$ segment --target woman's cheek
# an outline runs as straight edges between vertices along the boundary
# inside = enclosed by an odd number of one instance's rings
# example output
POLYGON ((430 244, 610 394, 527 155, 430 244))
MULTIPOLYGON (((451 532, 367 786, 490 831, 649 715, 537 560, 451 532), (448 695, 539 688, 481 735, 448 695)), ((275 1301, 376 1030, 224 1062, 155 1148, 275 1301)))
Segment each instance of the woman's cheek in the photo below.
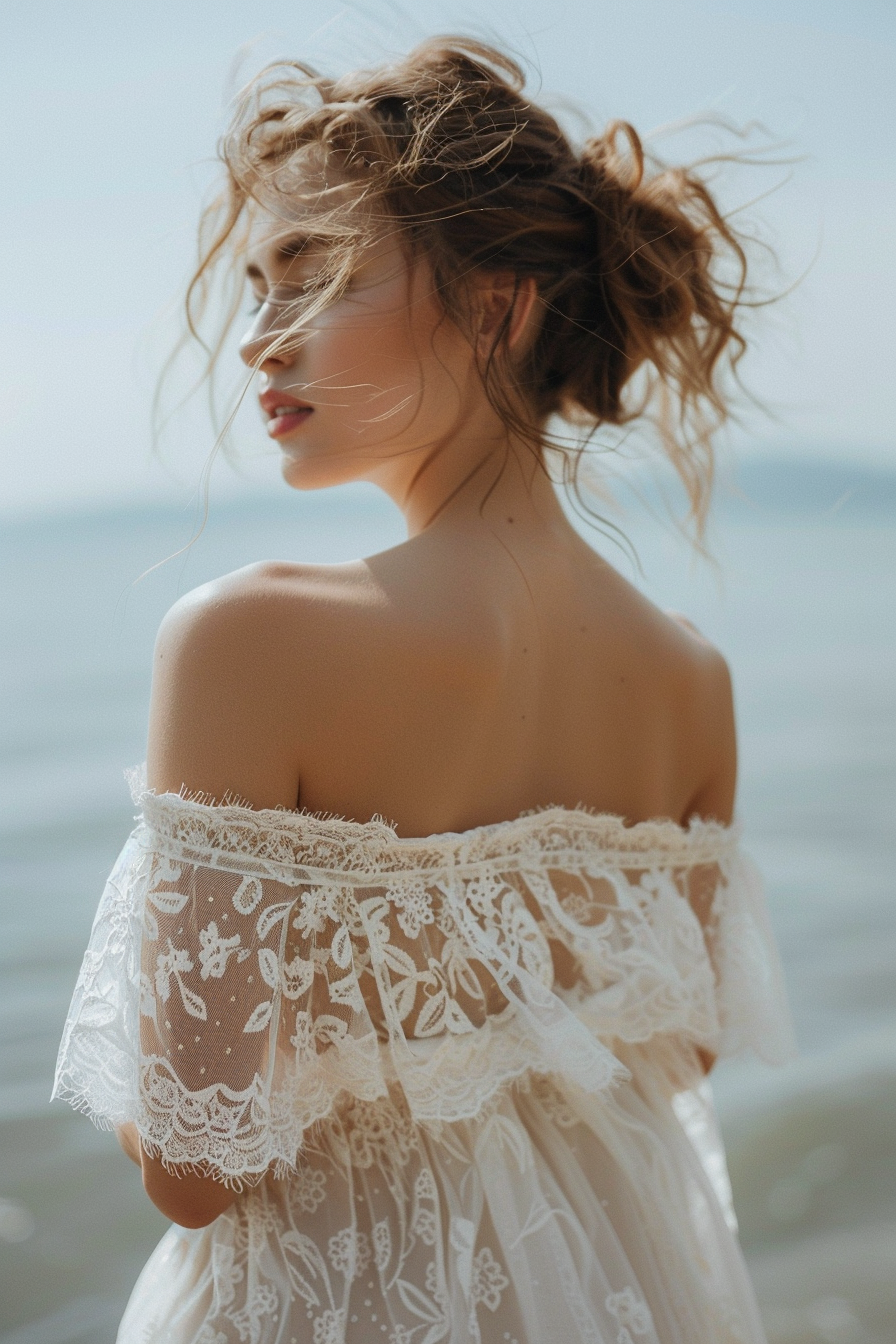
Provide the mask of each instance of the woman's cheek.
POLYGON ((334 313, 329 316, 326 326, 318 328, 312 359, 314 366, 314 380, 332 381, 343 386, 349 395, 369 395, 371 386, 386 386, 391 380, 387 372, 388 366, 407 353, 403 348, 402 334, 385 326, 382 320, 373 315, 361 314, 356 310, 344 314, 334 313), (377 378, 378 369, 384 377, 377 378))

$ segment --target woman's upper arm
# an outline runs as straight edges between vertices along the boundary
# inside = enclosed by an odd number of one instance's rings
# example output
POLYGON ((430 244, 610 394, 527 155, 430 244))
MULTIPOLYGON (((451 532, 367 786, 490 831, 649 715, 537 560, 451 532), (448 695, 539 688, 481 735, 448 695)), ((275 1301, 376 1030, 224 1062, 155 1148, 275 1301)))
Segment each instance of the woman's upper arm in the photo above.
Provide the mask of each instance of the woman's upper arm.
MULTIPOLYGON (((282 684, 283 658, 278 656, 278 605, 264 585, 263 576, 245 572, 192 592, 174 606, 164 620, 156 641, 147 756, 148 786, 158 793, 186 791, 222 801, 229 795, 252 807, 295 806, 298 795, 298 739, 282 684)), ((220 1181, 183 1166, 167 1167, 140 1147, 139 1153, 144 1189, 163 1214, 184 1227, 203 1227, 215 1219, 232 1203, 235 1193, 220 1181)))
MULTIPOLYGON (((732 681, 727 661, 688 619, 670 612, 693 637, 692 693, 687 736, 688 743, 696 748, 703 777, 681 820, 685 824, 695 817, 715 820, 727 825, 733 820, 737 775, 737 743, 732 681)), ((715 886, 714 878, 704 888, 697 874, 696 889, 691 892, 691 902, 702 924, 707 919, 715 886)), ((716 1062, 716 1054, 698 1046, 695 1052, 703 1072, 708 1075, 716 1062)))
POLYGON ((209 1176, 199 1176, 186 1167, 167 1169, 159 1159, 151 1158, 141 1147, 141 1169, 144 1188, 151 1201, 164 1215, 179 1225, 188 1228, 199 1228, 209 1225, 231 1205, 236 1197, 236 1192, 221 1182, 209 1176))
POLYGON ((190 592, 169 611, 160 628, 155 647, 147 754, 147 782, 154 791, 202 794, 219 801, 229 795, 257 808, 297 805, 299 778, 298 744, 294 720, 295 697, 285 685, 282 651, 283 603, 259 569, 252 568, 190 592))

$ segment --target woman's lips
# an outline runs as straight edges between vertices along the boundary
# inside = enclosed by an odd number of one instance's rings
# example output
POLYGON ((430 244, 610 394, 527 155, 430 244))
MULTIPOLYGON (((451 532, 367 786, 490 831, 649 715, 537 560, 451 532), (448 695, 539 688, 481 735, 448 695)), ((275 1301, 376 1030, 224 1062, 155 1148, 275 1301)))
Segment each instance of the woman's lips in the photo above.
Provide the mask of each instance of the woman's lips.
POLYGON ((300 407, 293 410, 284 410, 280 413, 271 415, 267 422, 267 432, 269 436, 276 439, 287 436, 302 426, 313 412, 313 407, 300 407))

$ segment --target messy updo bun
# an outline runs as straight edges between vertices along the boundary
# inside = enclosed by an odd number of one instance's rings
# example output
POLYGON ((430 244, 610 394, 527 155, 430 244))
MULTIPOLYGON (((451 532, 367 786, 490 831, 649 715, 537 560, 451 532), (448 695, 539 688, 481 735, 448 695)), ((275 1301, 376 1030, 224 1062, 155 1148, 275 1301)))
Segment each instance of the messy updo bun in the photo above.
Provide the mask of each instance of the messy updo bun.
MULTIPOLYGON (((641 414, 651 415, 662 444, 684 484, 699 531, 713 479, 712 435, 727 417, 726 377, 745 347, 737 325, 747 271, 743 247, 697 172, 646 162, 640 139, 630 124, 615 121, 577 150, 552 115, 526 98, 522 69, 501 51, 466 38, 433 38, 393 64, 330 81, 298 63, 279 63, 262 71, 241 94, 220 152, 228 175, 223 193, 203 217, 199 266, 186 299, 190 331, 197 333, 217 262, 239 255, 258 204, 288 221, 315 171, 332 167, 358 190, 331 203, 318 185, 313 230, 328 239, 328 263, 284 339, 300 339, 302 323, 346 285, 357 252, 384 221, 397 225, 411 250, 429 258, 449 316, 469 323, 469 279, 476 270, 498 269, 536 280, 544 318, 522 366, 505 359, 500 331, 482 373, 489 398, 505 419, 535 447, 566 445, 567 481, 574 480, 585 440, 599 425, 622 425, 641 414), (579 430, 579 440, 548 431, 552 416, 579 430)), ((244 278, 234 267, 229 319, 235 316, 244 278)), ((223 337, 210 344, 213 363, 223 337)))

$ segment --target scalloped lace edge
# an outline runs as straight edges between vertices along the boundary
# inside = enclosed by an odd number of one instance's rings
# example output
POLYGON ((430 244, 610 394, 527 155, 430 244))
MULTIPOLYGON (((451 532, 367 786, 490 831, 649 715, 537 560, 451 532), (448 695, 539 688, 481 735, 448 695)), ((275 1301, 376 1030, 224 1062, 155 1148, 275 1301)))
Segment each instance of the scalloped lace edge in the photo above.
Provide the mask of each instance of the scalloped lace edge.
POLYGON ((126 772, 134 803, 141 809, 142 819, 154 833, 199 847, 258 857, 260 844, 268 848, 273 842, 288 852, 291 861, 306 867, 319 866, 319 846, 324 845, 331 859, 335 850, 352 870, 386 864, 389 870, 522 858, 541 867, 553 867, 566 855, 600 852, 605 860, 630 866, 677 866, 718 861, 733 852, 740 839, 740 825, 694 818, 686 828, 671 820, 640 821, 629 826, 620 815, 593 812, 583 805, 573 808, 550 806, 522 813, 518 817, 458 832, 440 832, 427 837, 401 837, 380 816, 363 823, 299 810, 252 808, 239 803, 201 801, 208 795, 160 794, 146 787, 143 768, 126 772))
MULTIPOLYGON (((133 1113, 115 1119, 92 1101, 86 1090, 57 1079, 51 1099, 65 1102, 75 1110, 87 1116, 97 1129, 110 1132, 127 1123, 136 1124, 143 1148, 169 1172, 188 1172, 213 1179, 236 1192, 258 1185, 269 1175, 281 1181, 297 1174, 303 1152, 316 1146, 324 1129, 337 1117, 341 1107, 358 1102, 369 1104, 388 1100, 390 1092, 383 1075, 383 1089, 374 1096, 360 1096, 345 1085, 333 1090, 328 1097, 326 1107, 300 1127, 302 1132, 287 1145, 293 1156, 287 1156, 284 1144, 271 1144, 264 1159, 231 1172, 210 1159, 174 1157, 167 1155, 165 1142, 145 1134, 146 1109, 136 1104, 126 1108, 133 1113)), ((559 1077, 593 1095, 606 1093, 631 1077, 630 1071, 619 1061, 597 1088, 588 1088, 567 1069, 546 1070, 529 1060, 490 1076, 487 1088, 478 1095, 476 1102, 449 1116, 418 1116, 409 1111, 409 1122, 415 1130, 422 1130, 437 1140, 444 1124, 482 1121, 505 1094, 523 1079, 533 1077, 559 1077)))

